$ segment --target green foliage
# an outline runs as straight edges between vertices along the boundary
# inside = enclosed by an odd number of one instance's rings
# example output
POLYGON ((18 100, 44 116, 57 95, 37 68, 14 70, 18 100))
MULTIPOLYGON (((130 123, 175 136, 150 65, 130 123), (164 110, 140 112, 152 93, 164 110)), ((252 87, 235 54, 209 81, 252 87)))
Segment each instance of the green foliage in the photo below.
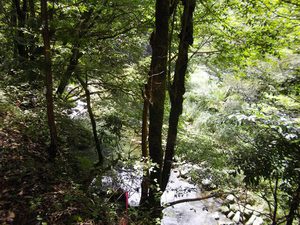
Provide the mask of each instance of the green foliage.
MULTIPOLYGON (((13 1, 3 0, 0 4, 0 113, 1 175, 5 176, 0 192, 6 207, 0 207, 0 224, 4 218, 30 216, 32 223, 67 224, 90 222, 114 224, 118 221, 117 205, 97 196, 91 196, 81 191, 90 178, 96 156, 88 117, 70 118, 66 112, 75 106, 76 99, 85 99, 77 77, 84 79, 92 95, 92 106, 97 122, 99 137, 111 160, 135 160, 139 155, 140 120, 142 111, 142 89, 148 74, 150 49, 148 37, 154 23, 154 4, 151 0, 87 1, 70 1, 48 2, 51 43, 52 68, 54 77, 54 90, 58 86, 71 64, 74 52, 78 49, 78 59, 68 83, 69 87, 62 99, 55 98, 55 113, 58 129, 60 149, 57 163, 49 165, 46 156, 46 146, 50 139, 47 127, 44 93, 43 54, 40 21, 40 6, 37 2, 25 12, 25 20, 21 21, 13 1), (4 208, 11 208, 12 212, 3 212, 4 208)), ((192 174, 195 181, 212 176, 219 185, 232 181, 225 169, 238 169, 247 184, 251 184, 272 203, 274 184, 278 181, 278 197, 280 204, 281 215, 286 214, 293 195, 299 183, 299 107, 299 43, 300 30, 299 22, 300 8, 296 1, 247 0, 210 1, 199 1, 195 15, 194 40, 191 56, 189 72, 196 71, 187 87, 185 104, 177 146, 177 154, 193 163, 203 163, 210 170, 192 174), (210 76, 197 71, 199 64, 205 64, 210 76)), ((133 220, 146 224, 155 223, 146 212, 130 209, 129 213, 133 220)), ((180 26, 179 13, 176 13, 172 40, 178 40, 180 26)), ((177 41, 169 45, 172 59, 177 48, 177 41)), ((171 71, 175 64, 170 61, 171 71)), ((170 106, 166 104, 166 113, 170 106)))

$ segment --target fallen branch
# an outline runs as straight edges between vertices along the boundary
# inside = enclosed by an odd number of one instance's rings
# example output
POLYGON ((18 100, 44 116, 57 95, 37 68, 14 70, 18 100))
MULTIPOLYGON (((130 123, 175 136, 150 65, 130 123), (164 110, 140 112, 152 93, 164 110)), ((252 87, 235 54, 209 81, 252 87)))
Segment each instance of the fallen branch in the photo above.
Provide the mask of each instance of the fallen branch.
POLYGON ((196 198, 192 198, 182 199, 167 203, 163 206, 167 207, 171 206, 181 203, 190 202, 199 201, 215 197, 217 197, 220 195, 216 193, 213 194, 201 197, 196 198))

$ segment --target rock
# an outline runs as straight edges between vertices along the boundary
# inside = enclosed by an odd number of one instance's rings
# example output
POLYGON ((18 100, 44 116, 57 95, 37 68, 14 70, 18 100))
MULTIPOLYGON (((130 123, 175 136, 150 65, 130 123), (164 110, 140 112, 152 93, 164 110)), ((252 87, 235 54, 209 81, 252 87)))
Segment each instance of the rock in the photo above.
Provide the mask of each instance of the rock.
POLYGON ((205 190, 212 190, 216 188, 216 187, 215 183, 214 185, 211 179, 206 178, 202 180, 201 185, 202 183, 202 188, 205 190))
POLYGON ((229 207, 228 207, 224 205, 225 206, 221 206, 219 210, 220 210, 220 212, 226 215, 230 212, 230 211, 229 207))
POLYGON ((230 211, 227 216, 227 218, 231 219, 235 214, 233 213, 235 212, 230 211))
POLYGON ((210 179, 204 178, 206 179, 203 179, 201 183, 203 184, 201 185, 207 186, 211 185, 212 182, 211 179, 210 179))
POLYGON ((232 203, 234 203, 236 199, 236 197, 234 195, 230 194, 226 197, 227 202, 232 203))
POLYGON ((192 165, 192 170, 197 171, 201 171, 203 168, 196 164, 194 165, 192 165))
POLYGON ((253 211, 253 215, 258 216, 260 215, 260 213, 256 211, 253 211))
POLYGON ((256 219, 257 217, 254 215, 252 215, 248 221, 247 220, 246 225, 253 225, 253 223, 256 219))
POLYGON ((245 207, 244 206, 242 211, 245 217, 249 218, 253 213, 253 210, 251 205, 247 204, 245 207))
POLYGON ((256 218, 253 223, 253 225, 262 225, 263 223, 263 219, 260 217, 256 217, 256 218))
POLYGON ((240 211, 237 211, 234 216, 232 220, 237 223, 240 221, 241 214, 240 211))
POLYGON ((230 204, 230 206, 229 207, 231 211, 235 212, 239 211, 240 207, 236 204, 230 204))

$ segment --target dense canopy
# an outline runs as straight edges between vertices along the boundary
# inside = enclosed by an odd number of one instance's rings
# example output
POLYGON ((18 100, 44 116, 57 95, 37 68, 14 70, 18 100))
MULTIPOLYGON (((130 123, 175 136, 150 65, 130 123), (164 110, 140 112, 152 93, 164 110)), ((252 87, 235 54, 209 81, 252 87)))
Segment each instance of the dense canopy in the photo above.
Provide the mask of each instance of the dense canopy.
POLYGON ((296 225, 300 222, 300 6, 298 0, 103 0, 63 0, 59 1, 39 0, 1 0, 0 7, 0 224, 168 224, 166 209, 185 202, 213 199, 218 211, 229 221, 242 224, 296 225), (178 179, 197 188, 186 192, 198 191, 197 198, 185 198, 162 204, 162 194, 181 190, 169 189, 178 170, 178 179), (128 202, 133 192, 139 196, 135 204, 128 202), (132 178, 124 178, 124 173, 128 173, 132 178))

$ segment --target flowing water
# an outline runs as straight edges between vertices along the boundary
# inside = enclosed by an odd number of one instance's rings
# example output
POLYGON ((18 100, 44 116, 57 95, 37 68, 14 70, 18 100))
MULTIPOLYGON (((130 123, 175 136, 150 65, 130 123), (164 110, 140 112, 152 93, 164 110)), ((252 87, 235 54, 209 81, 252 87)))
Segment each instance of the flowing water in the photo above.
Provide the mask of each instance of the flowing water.
MULTIPOLYGON (((168 207, 163 210, 163 217, 161 223, 163 225, 212 225, 235 224, 228 219, 222 214, 218 212, 218 210, 221 204, 218 199, 212 198, 200 201, 186 202, 177 204, 168 207)), ((180 177, 178 170, 173 170, 171 173, 169 182, 167 187, 161 198, 161 203, 162 205, 182 199, 201 197, 203 194, 197 186, 180 177)), ((141 194, 140 192, 141 176, 140 170, 127 169, 123 169, 118 172, 117 180, 118 186, 129 193, 129 206, 138 206, 141 194)), ((109 186, 117 181, 111 181, 109 177, 104 177, 103 182, 104 183, 109 186)))
MULTIPOLYGON (((193 202, 187 202, 181 203, 168 207, 163 210, 163 217, 161 223, 163 225, 225 225, 234 224, 231 220, 227 219, 224 215, 219 213, 218 210, 221 204, 218 200, 219 199, 212 198, 193 202)), ((141 180, 141 168, 137 168, 133 169, 122 169, 118 171, 116 177, 117 181, 113 180, 112 176, 102 177, 102 186, 111 187, 117 184, 118 188, 128 192, 129 196, 129 205, 134 207, 139 205, 140 196, 141 196, 140 190, 141 180)), ((161 204, 163 205, 177 200, 191 198, 196 198, 201 196, 201 190, 196 185, 189 182, 179 176, 179 170, 173 170, 171 173, 168 185, 161 198, 161 204)), ((78 99, 76 106, 71 111, 70 118, 78 118, 85 114, 86 114, 86 103, 78 99)), ((202 78, 204 74, 200 74, 202 78)), ((201 69, 200 72, 204 73, 201 69)))
MULTIPOLYGON (((163 210, 164 215, 162 221, 162 225, 213 225, 230 224, 234 224, 222 214, 218 213, 218 209, 221 205, 216 198, 210 198, 208 199, 199 201, 189 202, 180 203, 173 206, 168 207, 163 210)), ((177 171, 172 171, 170 176, 170 180, 167 187, 166 191, 162 194, 161 200, 162 204, 171 202, 182 199, 202 197, 201 192, 199 188, 195 185, 190 183, 184 179, 179 177, 177 171)))

